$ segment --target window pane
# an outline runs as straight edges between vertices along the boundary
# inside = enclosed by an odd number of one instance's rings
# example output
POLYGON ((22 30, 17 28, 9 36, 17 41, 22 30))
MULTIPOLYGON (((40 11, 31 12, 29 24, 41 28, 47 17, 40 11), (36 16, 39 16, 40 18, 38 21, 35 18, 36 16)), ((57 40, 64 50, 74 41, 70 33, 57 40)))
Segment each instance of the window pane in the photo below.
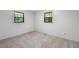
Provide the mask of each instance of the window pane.
POLYGON ((48 14, 45 14, 45 17, 49 17, 50 16, 49 12, 48 14))
POLYGON ((20 12, 15 12, 15 16, 14 19, 15 17, 14 21, 17 23, 23 23, 24 21, 24 14, 20 12))
POLYGON ((23 17, 23 14, 20 14, 21 17, 23 17))
POLYGON ((44 14, 44 22, 49 23, 53 22, 52 21, 52 12, 47 12, 45 13, 44 14))
POLYGON ((50 13, 49 17, 52 17, 52 13, 50 13))

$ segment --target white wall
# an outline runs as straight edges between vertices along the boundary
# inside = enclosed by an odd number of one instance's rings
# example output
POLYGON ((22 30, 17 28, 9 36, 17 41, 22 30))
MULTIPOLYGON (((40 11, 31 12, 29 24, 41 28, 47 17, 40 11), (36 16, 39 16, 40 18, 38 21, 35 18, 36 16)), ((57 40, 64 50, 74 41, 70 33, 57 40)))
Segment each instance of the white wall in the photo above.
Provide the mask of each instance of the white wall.
POLYGON ((72 40, 77 41, 79 41, 79 11, 71 11, 63 10, 65 11, 60 10, 62 11, 58 10, 56 11, 52 11, 53 13, 53 23, 44 23, 44 11, 39 11, 35 13, 36 17, 35 24, 36 26, 35 27, 37 31, 45 33, 52 35, 58 36, 61 37, 72 40))
POLYGON ((2 10, 4 11, 0 10, 0 40, 3 39, 10 37, 11 37, 25 33, 29 32, 34 30, 34 26, 33 26, 34 24, 33 20, 34 20, 33 16, 34 16, 32 12, 30 11, 20 11, 24 13, 24 23, 14 23, 14 11, 8 10, 2 10))

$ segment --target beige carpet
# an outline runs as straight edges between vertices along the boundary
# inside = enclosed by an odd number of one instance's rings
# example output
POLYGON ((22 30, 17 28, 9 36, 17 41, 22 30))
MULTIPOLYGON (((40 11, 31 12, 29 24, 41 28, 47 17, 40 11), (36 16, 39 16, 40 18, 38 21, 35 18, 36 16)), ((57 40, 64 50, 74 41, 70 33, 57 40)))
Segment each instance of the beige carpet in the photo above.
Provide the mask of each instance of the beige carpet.
POLYGON ((79 46, 79 42, 76 42, 69 40, 57 37, 48 35, 38 32, 30 32, 28 33, 14 37, 2 40, 0 40, 0 48, 78 48, 79 46))

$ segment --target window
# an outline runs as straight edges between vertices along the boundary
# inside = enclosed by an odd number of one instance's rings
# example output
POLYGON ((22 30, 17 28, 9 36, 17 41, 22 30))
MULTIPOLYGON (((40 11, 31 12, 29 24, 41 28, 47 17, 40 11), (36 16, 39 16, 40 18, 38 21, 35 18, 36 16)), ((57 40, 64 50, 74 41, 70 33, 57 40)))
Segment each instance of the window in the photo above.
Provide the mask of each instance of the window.
POLYGON ((45 12, 44 15, 44 22, 47 23, 52 23, 52 12, 45 12))
POLYGON ((15 11, 14 14, 14 22, 17 23, 24 23, 24 13, 15 11))

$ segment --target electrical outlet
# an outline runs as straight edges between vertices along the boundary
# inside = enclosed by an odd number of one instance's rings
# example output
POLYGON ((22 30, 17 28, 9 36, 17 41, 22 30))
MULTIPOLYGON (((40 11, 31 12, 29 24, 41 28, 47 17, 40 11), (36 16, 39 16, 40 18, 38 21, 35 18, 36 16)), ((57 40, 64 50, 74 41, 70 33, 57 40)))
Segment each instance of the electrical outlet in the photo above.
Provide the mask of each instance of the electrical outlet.
POLYGON ((65 36, 67 33, 64 33, 65 36))

